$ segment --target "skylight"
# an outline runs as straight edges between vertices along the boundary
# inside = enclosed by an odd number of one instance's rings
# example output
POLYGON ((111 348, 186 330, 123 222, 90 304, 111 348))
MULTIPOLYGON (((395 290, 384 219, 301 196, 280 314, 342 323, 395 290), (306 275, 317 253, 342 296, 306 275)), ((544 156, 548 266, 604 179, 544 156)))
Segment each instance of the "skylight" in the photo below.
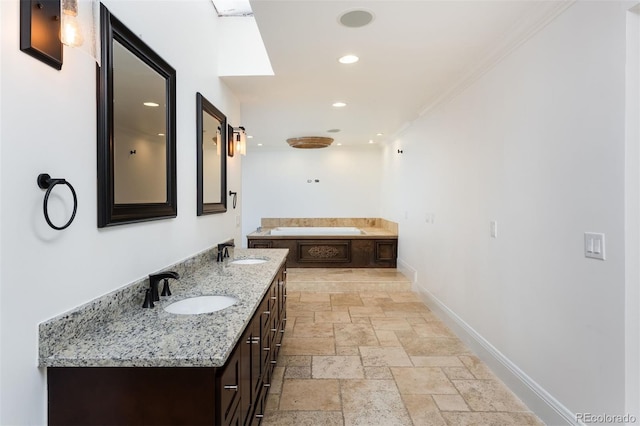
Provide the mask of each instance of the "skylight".
POLYGON ((222 17, 235 16, 253 16, 253 12, 251 8, 249 0, 211 0, 218 13, 218 16, 222 17))

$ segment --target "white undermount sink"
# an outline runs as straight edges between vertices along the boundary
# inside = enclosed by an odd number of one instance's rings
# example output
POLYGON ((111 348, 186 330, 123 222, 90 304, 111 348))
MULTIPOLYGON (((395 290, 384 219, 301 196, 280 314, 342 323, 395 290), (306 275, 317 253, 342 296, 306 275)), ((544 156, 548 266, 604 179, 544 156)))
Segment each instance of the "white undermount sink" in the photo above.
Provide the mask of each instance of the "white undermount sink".
POLYGON ((240 259, 234 260, 230 262, 231 264, 242 265, 250 265, 261 264, 266 262, 268 261, 264 259, 254 258, 249 258, 245 259, 240 259))
POLYGON ((238 302, 238 299, 230 296, 216 295, 211 295, 209 296, 201 296, 189 298, 170 304, 164 308, 165 311, 176 314, 190 315, 214 312, 222 310, 233 305, 238 302))

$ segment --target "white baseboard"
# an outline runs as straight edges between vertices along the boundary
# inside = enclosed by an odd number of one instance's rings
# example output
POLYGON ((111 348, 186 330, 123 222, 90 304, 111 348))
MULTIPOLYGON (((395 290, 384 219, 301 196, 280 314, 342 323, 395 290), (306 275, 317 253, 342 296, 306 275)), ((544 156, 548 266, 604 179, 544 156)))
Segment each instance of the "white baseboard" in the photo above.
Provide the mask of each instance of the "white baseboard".
POLYGON ((413 287, 427 306, 450 327, 453 332, 507 385, 528 407, 536 415, 547 425, 581 425, 584 423, 578 421, 575 415, 526 374, 516 365, 499 351, 456 314, 428 291, 415 285, 416 280, 413 287))

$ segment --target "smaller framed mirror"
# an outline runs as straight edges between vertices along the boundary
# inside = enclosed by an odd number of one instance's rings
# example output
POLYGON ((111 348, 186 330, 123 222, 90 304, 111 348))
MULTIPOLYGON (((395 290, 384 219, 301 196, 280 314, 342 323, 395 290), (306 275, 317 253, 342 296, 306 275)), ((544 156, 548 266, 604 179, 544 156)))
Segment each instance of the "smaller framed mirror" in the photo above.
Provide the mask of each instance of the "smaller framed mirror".
POLYGON ((196 93, 197 127, 197 215, 223 213, 227 211, 227 185, 226 176, 228 133, 226 116, 205 98, 201 93, 196 93))

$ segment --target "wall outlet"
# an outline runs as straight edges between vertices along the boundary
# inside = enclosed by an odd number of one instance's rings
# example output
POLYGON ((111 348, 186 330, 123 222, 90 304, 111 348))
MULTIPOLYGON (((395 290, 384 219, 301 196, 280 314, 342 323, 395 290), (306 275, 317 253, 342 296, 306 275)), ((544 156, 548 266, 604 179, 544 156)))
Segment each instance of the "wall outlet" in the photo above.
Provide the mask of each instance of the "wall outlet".
POLYGON ((605 260, 605 235, 602 233, 598 233, 584 232, 584 251, 585 257, 594 259, 605 260))
POLYGON ((490 224, 490 236, 493 238, 497 238, 498 234, 498 225, 497 221, 491 221, 490 224))

